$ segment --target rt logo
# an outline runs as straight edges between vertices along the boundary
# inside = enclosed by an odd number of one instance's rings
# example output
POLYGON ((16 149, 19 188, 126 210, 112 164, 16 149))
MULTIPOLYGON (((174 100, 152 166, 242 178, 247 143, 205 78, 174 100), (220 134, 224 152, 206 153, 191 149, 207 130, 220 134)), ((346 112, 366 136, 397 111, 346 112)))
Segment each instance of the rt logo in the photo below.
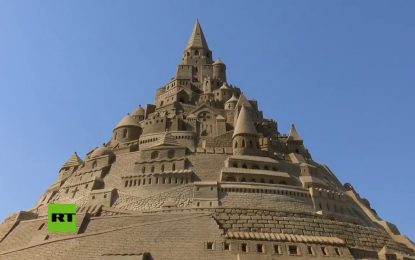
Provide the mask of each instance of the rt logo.
POLYGON ((77 227, 76 226, 76 204, 48 204, 48 232, 76 232, 77 227))

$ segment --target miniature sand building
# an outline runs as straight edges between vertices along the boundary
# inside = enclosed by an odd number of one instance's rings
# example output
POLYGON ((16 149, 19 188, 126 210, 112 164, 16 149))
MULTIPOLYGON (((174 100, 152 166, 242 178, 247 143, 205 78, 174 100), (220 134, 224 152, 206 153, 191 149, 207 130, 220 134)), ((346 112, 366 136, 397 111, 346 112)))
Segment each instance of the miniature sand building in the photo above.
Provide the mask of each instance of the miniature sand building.
POLYGON ((123 118, 114 128, 108 142, 86 154, 83 160, 76 154, 72 155, 59 171, 57 179, 45 192, 32 209, 12 214, 0 226, 0 259, 233 259, 415 259, 415 245, 398 231, 396 227, 380 218, 367 200, 360 197, 350 184, 342 185, 326 165, 315 162, 293 124, 288 134, 280 133, 276 121, 264 118, 256 101, 248 99, 237 86, 232 85, 226 75, 227 66, 220 60, 214 60, 200 25, 196 22, 174 77, 161 88, 157 89, 154 104, 138 107, 123 118), (47 203, 76 203, 78 207, 77 218, 78 233, 47 233, 47 203))

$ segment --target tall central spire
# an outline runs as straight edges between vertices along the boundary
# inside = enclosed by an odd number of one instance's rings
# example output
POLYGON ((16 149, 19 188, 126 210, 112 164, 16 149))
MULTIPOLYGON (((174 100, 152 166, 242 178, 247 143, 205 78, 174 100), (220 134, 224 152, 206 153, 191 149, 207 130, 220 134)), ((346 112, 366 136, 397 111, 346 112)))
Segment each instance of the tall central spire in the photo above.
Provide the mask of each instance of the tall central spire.
POLYGON ((199 83, 203 80, 202 70, 204 65, 209 65, 213 63, 212 58, 212 53, 209 48, 200 24, 198 20, 196 20, 191 34, 186 46, 184 50, 184 54, 180 65, 189 65, 193 66, 193 76, 198 79, 199 83))
POLYGON ((199 22, 200 21, 196 20, 191 34, 185 49, 196 48, 200 48, 209 50, 208 45, 201 27, 199 22))

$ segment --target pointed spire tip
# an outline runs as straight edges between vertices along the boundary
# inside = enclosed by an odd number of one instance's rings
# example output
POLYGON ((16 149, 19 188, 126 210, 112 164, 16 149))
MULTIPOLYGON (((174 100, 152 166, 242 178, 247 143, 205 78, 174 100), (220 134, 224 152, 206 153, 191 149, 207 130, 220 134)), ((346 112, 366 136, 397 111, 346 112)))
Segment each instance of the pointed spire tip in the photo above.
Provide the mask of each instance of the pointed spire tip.
POLYGON ((204 35, 203 31, 199 22, 199 19, 196 19, 196 21, 193 27, 192 32, 189 39, 187 44, 186 49, 194 47, 195 48, 202 48, 209 49, 204 35))

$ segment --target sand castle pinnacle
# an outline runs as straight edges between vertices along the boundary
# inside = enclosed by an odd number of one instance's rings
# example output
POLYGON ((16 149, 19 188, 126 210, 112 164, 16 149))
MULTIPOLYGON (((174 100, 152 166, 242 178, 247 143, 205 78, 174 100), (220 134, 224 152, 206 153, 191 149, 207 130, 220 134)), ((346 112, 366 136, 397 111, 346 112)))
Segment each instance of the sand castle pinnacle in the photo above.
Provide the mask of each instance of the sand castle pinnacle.
POLYGON ((291 126, 289 134, 289 139, 292 140, 298 141, 303 140, 298 133, 296 129, 294 124, 291 124, 291 126))
POLYGON ((209 50, 208 45, 201 27, 199 22, 200 21, 196 20, 191 34, 188 41, 185 49, 196 48, 200 48, 204 49, 209 50))

